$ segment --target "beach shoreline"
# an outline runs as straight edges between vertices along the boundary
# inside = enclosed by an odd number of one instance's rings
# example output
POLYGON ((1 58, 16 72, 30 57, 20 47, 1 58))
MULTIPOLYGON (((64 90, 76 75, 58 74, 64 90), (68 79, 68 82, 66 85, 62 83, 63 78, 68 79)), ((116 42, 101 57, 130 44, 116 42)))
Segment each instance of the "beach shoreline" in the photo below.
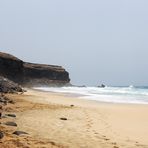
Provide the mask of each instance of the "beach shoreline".
MULTIPOLYGON (((28 89, 23 95, 7 95, 17 103, 12 105, 8 105, 5 109, 5 114, 11 112, 16 114, 16 118, 12 119, 17 123, 17 128, 11 128, 1 123, 1 128, 3 128, 6 136, 2 139, 0 144, 4 147, 17 147, 18 141, 23 145, 20 147, 68 147, 72 148, 79 147, 107 148, 130 147, 142 147, 147 148, 148 146, 147 135, 148 137, 148 116, 147 118, 148 110, 148 105, 126 104, 107 103, 81 99, 74 96, 66 95, 61 93, 49 92, 45 92, 37 90, 28 89), (18 136, 10 135, 15 130, 19 130, 24 131, 28 133, 28 135, 18 136)), ((4 123, 7 120, 13 120, 9 118, 5 118, 0 122, 4 123)))
POLYGON ((97 87, 47 87, 43 86, 45 87, 34 87, 33 89, 45 92, 50 92, 61 93, 65 95, 65 96, 69 96, 71 97, 73 96, 82 99, 97 101, 102 102, 109 103, 134 104, 148 104, 148 96, 147 87, 139 86, 140 87, 136 86, 131 87, 131 86, 116 87, 112 86, 103 88, 97 87))

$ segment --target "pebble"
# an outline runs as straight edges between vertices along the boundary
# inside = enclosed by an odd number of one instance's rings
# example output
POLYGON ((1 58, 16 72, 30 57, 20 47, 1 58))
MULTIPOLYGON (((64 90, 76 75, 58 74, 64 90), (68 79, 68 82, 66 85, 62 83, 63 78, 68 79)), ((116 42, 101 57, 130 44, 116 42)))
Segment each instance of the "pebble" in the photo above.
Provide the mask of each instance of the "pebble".
POLYGON ((60 118, 62 120, 67 120, 67 118, 62 118, 64 117, 60 118))

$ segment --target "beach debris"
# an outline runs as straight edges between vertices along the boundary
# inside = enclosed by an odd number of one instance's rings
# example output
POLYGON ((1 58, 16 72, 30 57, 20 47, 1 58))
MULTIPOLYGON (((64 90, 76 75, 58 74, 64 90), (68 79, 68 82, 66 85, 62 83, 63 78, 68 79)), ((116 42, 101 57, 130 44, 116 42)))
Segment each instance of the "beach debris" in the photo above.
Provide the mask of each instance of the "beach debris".
POLYGON ((14 114, 4 114, 7 116, 12 117, 16 117, 16 115, 14 114))
POLYGON ((69 120, 67 118, 63 117, 59 119, 63 120, 69 120))
POLYGON ((11 126, 16 126, 18 125, 14 122, 7 122, 3 124, 6 124, 4 125, 11 126))
POLYGON ((69 106, 74 107, 73 103, 72 105, 69 106))
POLYGON ((4 136, 4 134, 1 130, 0 132, 0 138, 1 140, 4 136))
POLYGON ((28 134, 28 133, 21 131, 16 131, 12 133, 18 136, 22 135, 23 134, 28 134))

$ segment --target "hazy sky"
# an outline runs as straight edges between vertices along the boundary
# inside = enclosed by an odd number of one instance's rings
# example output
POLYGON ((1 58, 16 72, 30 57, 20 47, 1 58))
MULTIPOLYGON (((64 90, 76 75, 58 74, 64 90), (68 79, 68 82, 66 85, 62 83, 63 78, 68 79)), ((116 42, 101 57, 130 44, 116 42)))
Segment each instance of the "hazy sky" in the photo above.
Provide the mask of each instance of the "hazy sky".
POLYGON ((101 83, 104 83, 108 85, 148 85, 148 0, 22 0, 0 0, 0 51, 9 52, 26 61, 32 62, 52 64, 60 65, 66 68, 69 72, 72 83, 76 84, 97 85, 101 83))

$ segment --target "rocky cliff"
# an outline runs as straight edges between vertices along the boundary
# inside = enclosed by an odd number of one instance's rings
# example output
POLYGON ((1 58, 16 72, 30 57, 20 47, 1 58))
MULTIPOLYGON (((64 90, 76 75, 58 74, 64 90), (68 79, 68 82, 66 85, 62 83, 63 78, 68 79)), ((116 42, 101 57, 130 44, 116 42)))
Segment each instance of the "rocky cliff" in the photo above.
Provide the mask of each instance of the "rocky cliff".
POLYGON ((41 85, 64 85, 69 84, 70 80, 69 78, 69 74, 65 69, 60 66, 49 65, 41 64, 37 64, 24 62, 21 60, 17 58, 12 55, 5 53, 0 52, 0 76, 2 76, 11 80, 19 84, 24 85, 30 86, 41 85))
POLYGON ((0 76, 0 92, 3 93, 12 93, 23 92, 23 89, 20 87, 22 86, 20 86, 12 81, 11 81, 6 78, 4 78, 0 76))

